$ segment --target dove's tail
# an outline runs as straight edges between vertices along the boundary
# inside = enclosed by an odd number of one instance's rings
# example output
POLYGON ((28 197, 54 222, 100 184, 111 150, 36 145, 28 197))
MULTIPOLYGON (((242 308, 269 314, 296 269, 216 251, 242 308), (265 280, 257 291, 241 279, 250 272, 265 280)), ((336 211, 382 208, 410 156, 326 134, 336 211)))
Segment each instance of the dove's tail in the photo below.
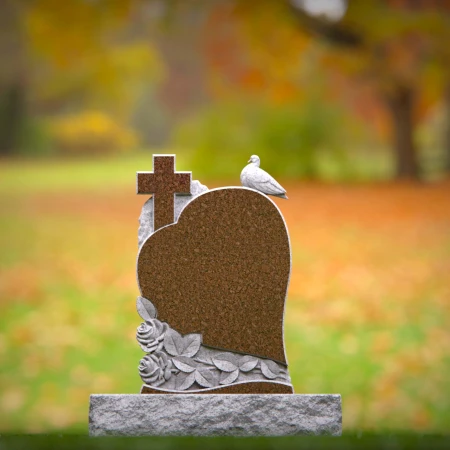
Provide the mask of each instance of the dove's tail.
POLYGON ((287 195, 285 193, 281 194, 273 195, 279 198, 286 199, 288 199, 287 195))

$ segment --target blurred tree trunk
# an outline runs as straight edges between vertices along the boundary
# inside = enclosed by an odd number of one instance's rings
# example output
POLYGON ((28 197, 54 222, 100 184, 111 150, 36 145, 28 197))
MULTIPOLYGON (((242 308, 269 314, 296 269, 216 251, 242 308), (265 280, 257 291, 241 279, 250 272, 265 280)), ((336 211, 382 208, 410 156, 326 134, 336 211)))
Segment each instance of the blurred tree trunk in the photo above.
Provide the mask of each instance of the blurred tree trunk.
POLYGON ((396 178, 419 179, 419 168, 417 158, 417 153, 414 141, 414 129, 412 109, 413 109, 413 90, 404 86, 398 86, 385 96, 387 105, 391 115, 394 150, 396 163, 396 178))
POLYGON ((2 67, 0 73, 0 157, 12 154, 18 150, 20 135, 26 115, 26 86, 25 79, 26 75, 25 64, 24 39, 21 21, 21 15, 24 3, 20 1, 8 0, 3 0, 0 15, 0 58, 2 62, 2 67))
POLYGON ((25 119, 25 100, 24 89, 20 82, 14 82, 7 86, 2 86, 2 91, 0 99, 0 156, 8 156, 13 154, 18 150, 20 138, 20 134, 23 128, 23 123, 25 119))
POLYGON ((446 87, 444 94, 444 105, 445 109, 444 116, 445 114, 444 133, 444 148, 445 168, 446 172, 450 177, 450 80, 446 87))

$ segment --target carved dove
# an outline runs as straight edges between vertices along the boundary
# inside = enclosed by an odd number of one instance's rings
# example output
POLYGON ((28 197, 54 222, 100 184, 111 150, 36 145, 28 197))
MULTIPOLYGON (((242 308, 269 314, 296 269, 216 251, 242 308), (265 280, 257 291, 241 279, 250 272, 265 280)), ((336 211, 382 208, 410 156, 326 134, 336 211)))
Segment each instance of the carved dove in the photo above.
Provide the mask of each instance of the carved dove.
POLYGON ((265 194, 274 196, 285 199, 288 199, 285 189, 268 173, 259 167, 260 165, 260 158, 253 154, 248 162, 249 163, 242 171, 240 177, 242 186, 252 188, 265 194))

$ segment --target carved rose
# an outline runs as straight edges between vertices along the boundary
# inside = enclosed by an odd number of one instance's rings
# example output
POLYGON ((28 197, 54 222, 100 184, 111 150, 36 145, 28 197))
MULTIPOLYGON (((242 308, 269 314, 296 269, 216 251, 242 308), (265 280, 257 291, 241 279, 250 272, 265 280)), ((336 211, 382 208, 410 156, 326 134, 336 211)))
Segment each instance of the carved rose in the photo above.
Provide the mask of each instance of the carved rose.
POLYGON ((140 360, 139 368, 139 372, 143 381, 147 384, 155 386, 158 386, 169 380, 172 374, 171 370, 172 368, 172 361, 168 358, 166 354, 160 351, 157 351, 152 354, 149 354, 140 360))
POLYGON ((167 331, 168 327, 166 323, 163 323, 155 319, 149 320, 141 324, 137 329, 136 338, 144 352, 151 353, 157 350, 159 351, 162 350, 165 333, 167 331))

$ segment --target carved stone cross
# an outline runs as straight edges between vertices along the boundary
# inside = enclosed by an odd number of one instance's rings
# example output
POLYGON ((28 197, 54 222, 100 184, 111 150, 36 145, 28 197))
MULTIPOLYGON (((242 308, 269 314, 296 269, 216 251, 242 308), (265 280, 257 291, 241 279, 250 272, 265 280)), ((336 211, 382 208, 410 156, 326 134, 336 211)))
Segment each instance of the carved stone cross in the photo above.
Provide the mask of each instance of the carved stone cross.
POLYGON ((154 172, 137 172, 137 194, 153 194, 154 208, 154 231, 166 225, 173 223, 174 219, 174 196, 176 193, 190 195, 191 172, 175 172, 175 155, 153 155, 153 168, 154 172))

